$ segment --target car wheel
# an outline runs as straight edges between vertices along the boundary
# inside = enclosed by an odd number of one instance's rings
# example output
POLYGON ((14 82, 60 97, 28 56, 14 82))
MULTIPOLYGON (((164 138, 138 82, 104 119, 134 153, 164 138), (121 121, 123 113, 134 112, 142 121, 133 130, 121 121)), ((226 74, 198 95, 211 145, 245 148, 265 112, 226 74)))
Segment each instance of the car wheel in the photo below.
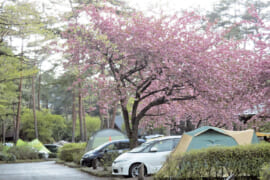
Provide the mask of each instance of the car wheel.
POLYGON ((101 160, 97 158, 92 161, 92 165, 93 169, 95 169, 102 166, 101 160))
MULTIPOLYGON (((138 177, 140 172, 140 168, 141 164, 139 163, 135 163, 137 164, 134 164, 130 167, 129 172, 129 176, 135 178, 133 177, 138 177)), ((144 167, 144 175, 148 174, 147 173, 147 170, 145 166, 144 167)))
POLYGON ((102 167, 102 163, 100 159, 96 159, 96 167, 102 167))

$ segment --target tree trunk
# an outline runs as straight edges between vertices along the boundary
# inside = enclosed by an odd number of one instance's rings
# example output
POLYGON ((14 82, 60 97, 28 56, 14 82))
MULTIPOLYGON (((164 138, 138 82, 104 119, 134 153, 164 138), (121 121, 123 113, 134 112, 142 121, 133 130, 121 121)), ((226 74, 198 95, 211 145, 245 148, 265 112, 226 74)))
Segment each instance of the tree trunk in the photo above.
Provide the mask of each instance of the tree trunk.
POLYGON ((78 99, 79 109, 78 111, 79 115, 80 131, 81 141, 84 141, 85 137, 84 139, 83 124, 83 119, 82 104, 82 95, 80 91, 81 91, 81 83, 79 83, 79 92, 78 99))
POLYGON ((20 124, 21 116, 20 118, 21 114, 21 109, 22 93, 22 87, 23 79, 22 75, 23 61, 23 51, 24 53, 23 46, 24 48, 23 43, 23 38, 22 40, 21 49, 20 66, 20 77, 18 91, 19 95, 18 96, 18 103, 17 107, 16 124, 15 137, 14 141, 15 145, 18 139, 19 139, 20 124))
POLYGON ((18 100, 17 112, 16 119, 16 127, 15 136, 14 143, 16 143, 19 138, 20 124, 21 107, 22 93, 22 76, 21 74, 18 90, 19 93, 18 100))
POLYGON ((106 119, 104 119, 100 110, 100 107, 99 110, 99 117, 101 122, 100 129, 104 129, 105 127, 105 123, 106 125, 105 120, 106 119))
POLYGON ((32 106, 33 110, 34 123, 35 131, 35 138, 38 139, 38 125, 36 115, 36 110, 35 95, 35 75, 33 75, 32 78, 32 100, 33 108, 32 106))
MULTIPOLYGON (((84 141, 88 140, 87 139, 87 129, 86 125, 85 112, 84 105, 81 106, 84 108, 82 108, 83 116, 83 120, 84 134, 84 141)), ((83 104, 83 102, 81 103, 83 104)))
POLYGON ((201 124, 202 120, 199 120, 196 126, 196 128, 199 128, 201 124))
POLYGON ((5 121, 6 120, 2 119, 2 142, 4 145, 6 137, 6 132, 5 121))
POLYGON ((130 141, 130 148, 132 149, 138 145, 138 128, 139 120, 136 119, 136 112, 133 107, 132 116, 133 118, 130 122, 129 117, 129 113, 125 104, 125 100, 123 98, 120 102, 122 112, 124 120, 126 132, 128 137, 130 141), (131 123, 133 124, 130 124, 131 123))
MULTIPOLYGON (((105 118, 101 112, 102 112, 101 109, 100 105, 99 107, 98 105, 99 111, 99 115, 101 122, 101 123, 100 129, 104 129, 108 127, 106 127, 107 125, 107 118, 105 118)), ((101 69, 100 72, 103 76, 105 71, 105 66, 103 65, 101 65, 101 69)), ((101 97, 100 93, 99 92, 98 96, 101 97)))
POLYGON ((68 111, 69 111, 69 107, 65 106, 64 109, 64 116, 67 121, 69 120, 68 111))
POLYGON ((29 96, 29 98, 26 102, 28 107, 28 109, 32 109, 33 105, 32 104, 32 96, 29 96))
POLYGON ((72 110, 72 123, 73 121, 72 126, 72 142, 75 142, 75 137, 76 123, 77 116, 76 105, 76 95, 75 91, 73 91, 73 95, 72 110))
POLYGON ((138 128, 132 128, 131 134, 130 132, 128 135, 128 137, 130 141, 130 147, 131 149, 135 148, 138 144, 138 128))
POLYGON ((100 128, 100 129, 104 129, 108 128, 107 118, 104 116, 103 115, 102 111, 100 106, 98 106, 99 110, 99 115, 101 123, 100 128))
POLYGON ((49 103, 48 98, 44 101, 46 101, 45 108, 48 109, 49 109, 49 103))
POLYGON ((111 114, 110 112, 110 117, 109 124, 110 122, 109 127, 110 128, 112 128, 113 129, 115 124, 115 120, 117 109, 117 103, 114 103, 112 109, 111 114))
POLYGON ((16 116, 15 112, 16 108, 15 106, 17 105, 13 102, 13 139, 15 142, 16 134, 16 116))
POLYGON ((38 100, 37 98, 38 106, 38 110, 40 111, 41 110, 40 101, 40 97, 41 83, 41 74, 39 74, 38 83, 38 95, 37 96, 38 100))

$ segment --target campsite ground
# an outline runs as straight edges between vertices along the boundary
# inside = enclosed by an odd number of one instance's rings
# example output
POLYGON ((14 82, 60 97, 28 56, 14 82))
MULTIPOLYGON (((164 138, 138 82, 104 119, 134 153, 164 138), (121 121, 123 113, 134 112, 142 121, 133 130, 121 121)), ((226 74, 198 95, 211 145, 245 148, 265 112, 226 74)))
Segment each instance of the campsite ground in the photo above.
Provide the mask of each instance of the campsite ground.
MULTIPOLYGON (((95 169, 87 167, 81 167, 78 165, 74 163, 62 163, 58 161, 57 162, 57 163, 62 164, 71 168, 79 168, 80 170, 93 176, 100 177, 104 177, 108 179, 118 180, 121 179, 130 180, 135 179, 137 180, 137 178, 128 178, 121 176, 113 176, 111 172, 111 167, 108 167, 104 169, 103 167, 99 167, 95 169)), ((153 178, 152 176, 148 176, 143 178, 146 180, 153 180, 153 178)))
MULTIPOLYGON (((100 169, 93 170, 92 168, 88 168, 88 170, 84 169, 82 173, 81 168, 74 168, 76 167, 71 168, 63 164, 59 164, 54 161, 44 161, 42 162, 38 162, 16 163, 10 163, 0 164, 0 179, 4 179, 15 180, 19 179, 22 180, 28 180, 32 179, 41 180, 54 179, 61 180, 78 179, 85 180, 83 179, 100 180, 107 180, 109 179, 116 180, 122 179, 131 180, 135 178, 114 177, 110 174, 104 174, 104 169, 100 168, 100 169)), ((152 180, 152 177, 146 177, 145 180, 152 180)))
POLYGON ((89 179, 98 180, 104 180, 108 178, 106 178, 98 177, 87 174, 79 170, 74 168, 70 168, 59 164, 57 164, 53 161, 43 161, 43 162, 21 163, 13 163, 1 164, 0 167, 0 179, 17 180, 29 180, 33 179, 40 180, 54 179, 61 180, 78 179, 85 180, 89 179))
MULTIPOLYGON (((104 168, 98 168, 94 170, 93 168, 81 168, 81 170, 95 176, 102 177, 106 177, 110 179, 117 180, 122 179, 129 180, 136 179, 136 180, 139 178, 128 178, 121 176, 113 176, 112 177, 110 168, 106 171, 104 171, 104 168)), ((148 176, 143 178, 146 180, 151 180, 155 179, 151 176, 148 176)))

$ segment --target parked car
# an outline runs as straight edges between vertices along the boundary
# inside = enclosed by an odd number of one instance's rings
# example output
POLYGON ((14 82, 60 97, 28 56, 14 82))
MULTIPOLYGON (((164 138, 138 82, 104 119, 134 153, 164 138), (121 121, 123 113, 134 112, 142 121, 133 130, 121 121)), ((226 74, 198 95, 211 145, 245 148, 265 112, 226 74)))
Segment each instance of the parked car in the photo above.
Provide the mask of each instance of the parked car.
MULTIPOLYGON (((93 167, 94 160, 97 160, 99 163, 103 159, 105 155, 109 155, 114 153, 119 155, 120 154, 124 152, 129 150, 130 144, 128 139, 125 139, 121 140, 115 140, 107 142, 90 151, 89 151, 83 155, 81 160, 80 161, 81 166, 84 166, 93 167)), ((139 145, 145 142, 145 140, 141 139, 139 139, 139 145)))
POLYGON ((3 145, 9 147, 13 147, 14 145, 14 143, 8 142, 4 143, 3 144, 3 145))
POLYGON ((122 154, 115 159, 112 165, 112 174, 115 175, 120 175, 134 177, 138 176, 139 172, 140 165, 143 164, 144 166, 144 174, 147 175, 156 173, 162 166, 170 152, 176 147, 180 140, 181 136, 167 136, 163 137, 157 138, 150 140, 135 148, 128 152, 122 154))
POLYGON ((151 134, 153 135, 148 135, 143 138, 147 140, 145 141, 148 141, 155 138, 163 137, 165 135, 159 134, 151 134))
POLYGON ((44 144, 45 147, 52 153, 57 153, 59 148, 62 146, 55 144, 44 144))

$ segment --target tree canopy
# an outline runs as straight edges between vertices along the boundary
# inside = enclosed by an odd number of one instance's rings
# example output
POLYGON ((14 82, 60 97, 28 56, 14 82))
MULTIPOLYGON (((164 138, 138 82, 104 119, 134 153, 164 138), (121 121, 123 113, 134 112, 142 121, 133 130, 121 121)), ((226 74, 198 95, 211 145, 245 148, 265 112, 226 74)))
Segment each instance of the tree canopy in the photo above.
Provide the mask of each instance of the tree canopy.
MULTIPOLYGON (((88 74, 88 77, 96 80, 97 84, 90 86, 103 95, 99 100, 105 106, 109 107, 111 102, 119 101, 126 126, 127 136, 133 140, 137 135, 139 125, 145 125, 152 119, 157 124, 170 124, 172 117, 177 121, 186 114, 192 114, 195 122, 206 118, 208 123, 217 126, 223 126, 232 127, 239 122, 237 117, 243 111, 261 103, 256 96, 263 92, 257 83, 259 64, 265 61, 269 61, 269 55, 266 50, 269 44, 257 38, 260 32, 240 40, 228 39, 225 36, 229 29, 225 27, 217 30, 212 23, 207 23, 204 18, 194 13, 186 13, 181 16, 176 16, 147 17, 137 12, 128 17, 117 13, 114 8, 105 7, 100 10, 91 5, 81 10, 88 16, 87 23, 71 22, 67 31, 63 35, 67 40, 67 54, 70 54, 69 65, 77 65, 81 70, 81 74, 87 74, 89 69, 94 69, 99 75, 88 74), (130 98, 134 99, 131 111, 128 111, 127 104, 130 98), (251 43, 252 48, 247 48, 244 43, 251 43)), ((255 25, 268 30, 259 19, 255 25)), ((257 19, 255 9, 250 8, 249 13, 257 19)), ((248 25, 254 22, 243 22, 248 25)), ((265 35, 270 32, 266 30, 265 35)))
MULTIPOLYGON (((220 1, 215 7, 213 11, 204 16, 194 12, 185 12, 181 14, 167 15, 163 13, 150 16, 143 12, 137 11, 128 7, 120 0, 99 1, 87 0, 67 0, 70 11, 60 18, 59 13, 53 17, 48 15, 45 3, 38 9, 36 5, 18 1, 10 1, 0 7, 0 120, 4 130, 10 128, 12 123, 21 132, 25 138, 32 138, 35 125, 36 137, 41 136, 45 142, 50 140, 43 137, 47 136, 55 140, 59 137, 70 139, 71 135, 66 132, 72 128, 72 140, 85 140, 88 135, 97 128, 114 127, 114 119, 120 108, 125 124, 125 129, 134 147, 138 134, 139 128, 154 128, 167 126, 171 128, 176 125, 180 125, 183 120, 189 122, 198 127, 203 124, 229 128, 243 128, 247 120, 239 121, 239 116, 248 112, 257 112, 249 117, 264 123, 270 119, 270 96, 269 23, 268 2, 260 1, 220 1), (46 124, 40 114, 49 112, 60 115, 54 123, 61 123, 58 135, 53 127, 46 124), (41 69, 41 63, 49 59, 53 60, 54 66, 61 65, 66 68, 61 75, 57 69, 45 71, 41 69), (33 115, 37 114, 33 124, 30 110, 20 111, 20 107, 33 109, 33 115), (21 113, 23 117, 24 127, 19 127, 21 113), (96 116, 94 121, 88 115, 96 116), (15 113, 15 104, 19 108, 15 113), (17 115, 17 122, 12 118, 17 115), (81 138, 77 138, 79 130, 81 138), (101 121, 100 125, 97 116, 101 121), (29 117, 25 119, 27 113, 29 117)), ((51 5, 60 6, 61 1, 50 1, 51 5)))

